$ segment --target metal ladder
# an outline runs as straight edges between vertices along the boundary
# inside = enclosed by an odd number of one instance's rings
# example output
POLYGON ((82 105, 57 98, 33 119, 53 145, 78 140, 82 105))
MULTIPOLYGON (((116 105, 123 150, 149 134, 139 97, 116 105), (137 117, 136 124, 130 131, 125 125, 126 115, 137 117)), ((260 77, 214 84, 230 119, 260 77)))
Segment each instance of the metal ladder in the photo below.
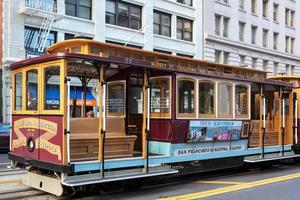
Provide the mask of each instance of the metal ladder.
POLYGON ((54 12, 54 0, 50 3, 48 3, 44 0, 35 0, 36 2, 35 9, 44 11, 43 14, 44 12, 43 20, 40 27, 37 39, 36 38, 35 45, 34 45, 39 52, 43 52, 51 29, 54 22, 55 15, 54 12))

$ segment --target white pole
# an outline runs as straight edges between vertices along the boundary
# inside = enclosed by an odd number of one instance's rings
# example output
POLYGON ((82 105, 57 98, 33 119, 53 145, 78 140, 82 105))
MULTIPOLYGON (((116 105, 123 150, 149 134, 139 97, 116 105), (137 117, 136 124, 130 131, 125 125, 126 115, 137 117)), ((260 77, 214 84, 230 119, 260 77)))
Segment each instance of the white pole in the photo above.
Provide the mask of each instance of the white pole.
POLYGON ((106 130, 106 83, 103 84, 103 88, 102 103, 102 113, 103 125, 102 125, 104 133, 106 130))
POLYGON ((298 129, 297 124, 297 119, 298 121, 297 117, 298 118, 297 114, 298 116, 297 109, 298 111, 297 106, 298 108, 297 104, 298 106, 298 100, 295 100, 295 123, 294 121, 295 125, 294 123, 295 131, 295 144, 298 144, 298 136, 297 131, 298 133, 297 127, 298 129))
POLYGON ((150 87, 148 87, 147 90, 147 131, 150 131, 150 87))
MULTIPOLYGON (((68 78, 67 83, 67 158, 69 164, 70 162, 70 81, 68 78)), ((72 106, 77 106, 75 105, 74 105, 72 106)))
POLYGON ((285 128, 285 99, 282 99, 282 127, 285 128))
POLYGON ((263 98, 263 128, 267 127, 266 126, 266 100, 264 96, 263 98))
POLYGON ((12 88, 10 88, 10 100, 11 104, 9 105, 11 105, 10 114, 10 135, 9 146, 9 150, 12 151, 12 131, 13 127, 11 126, 13 126, 12 119, 13 102, 12 97, 13 93, 12 95, 12 88))

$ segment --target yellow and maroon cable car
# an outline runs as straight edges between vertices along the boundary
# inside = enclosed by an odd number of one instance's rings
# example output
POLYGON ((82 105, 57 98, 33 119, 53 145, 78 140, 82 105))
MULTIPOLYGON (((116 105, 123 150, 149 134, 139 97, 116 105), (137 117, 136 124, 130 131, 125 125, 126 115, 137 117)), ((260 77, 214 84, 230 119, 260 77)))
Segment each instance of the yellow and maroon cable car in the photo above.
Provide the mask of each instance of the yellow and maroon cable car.
POLYGON ((10 158, 15 165, 30 165, 24 184, 58 195, 62 195, 64 186, 74 187, 91 184, 102 183, 172 174, 191 169, 199 171, 239 166, 246 162, 260 162, 296 156, 292 150, 293 140, 293 106, 292 84, 280 81, 267 79, 264 71, 244 68, 125 47, 82 39, 75 39, 58 43, 50 47, 47 55, 18 62, 11 66, 13 80, 12 95, 12 125, 10 158))

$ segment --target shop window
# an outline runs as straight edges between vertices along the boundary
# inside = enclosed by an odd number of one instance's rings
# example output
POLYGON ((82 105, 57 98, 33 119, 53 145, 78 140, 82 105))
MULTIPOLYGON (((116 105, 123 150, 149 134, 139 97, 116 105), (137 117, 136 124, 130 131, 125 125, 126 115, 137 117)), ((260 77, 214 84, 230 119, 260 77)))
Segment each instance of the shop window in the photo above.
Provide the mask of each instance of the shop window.
POLYGON ((235 113, 236 117, 248 117, 248 87, 241 85, 236 85, 235 88, 235 113))
POLYGON ((124 116, 125 114, 125 84, 126 83, 122 82, 114 83, 108 83, 107 105, 108 107, 107 109, 109 117, 110 116, 124 116))
POLYGON ((184 79, 182 80, 178 80, 178 95, 177 93, 178 101, 178 114, 194 114, 195 112, 195 82, 191 80, 188 80, 184 79))
POLYGON ((218 90, 218 113, 219 117, 224 118, 228 117, 232 117, 232 85, 231 85, 227 83, 219 83, 218 90))
POLYGON ((37 69, 33 69, 26 72, 26 110, 35 111, 37 111, 38 107, 38 71, 37 69))
POLYGON ((170 79, 168 78, 155 78, 151 80, 151 116, 156 117, 160 117, 169 116, 170 112, 170 79))
POLYGON ((22 73, 16 73, 15 76, 15 86, 14 84, 15 89, 15 93, 14 106, 14 110, 17 111, 22 110, 22 90, 23 92, 22 83, 22 73))
POLYGON ((215 84, 210 82, 200 82, 199 85, 199 112, 200 116, 202 116, 213 117, 215 113, 215 84))
POLYGON ((60 108, 60 67, 58 66, 52 66, 44 69, 44 109, 47 110, 59 110, 60 108))

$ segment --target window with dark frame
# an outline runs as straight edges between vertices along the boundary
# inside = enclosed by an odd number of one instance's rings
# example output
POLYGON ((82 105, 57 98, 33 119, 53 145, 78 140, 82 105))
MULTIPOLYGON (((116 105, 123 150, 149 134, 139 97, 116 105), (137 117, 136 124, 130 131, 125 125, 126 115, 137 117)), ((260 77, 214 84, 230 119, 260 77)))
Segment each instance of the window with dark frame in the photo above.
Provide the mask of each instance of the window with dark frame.
POLYGON ((154 34, 161 35, 169 37, 171 37, 171 15, 169 14, 163 13, 158 11, 154 11, 154 23, 153 28, 154 34))
POLYGON ((65 40, 74 39, 75 35, 76 34, 65 33, 64 36, 65 36, 65 40))
POLYGON ((185 4, 185 5, 192 6, 193 2, 192 0, 177 0, 178 3, 185 4))
POLYGON ((91 20, 92 0, 65 0, 65 11, 66 15, 68 15, 85 19, 91 20))
POLYGON ((142 9, 142 7, 137 5, 129 4, 129 3, 107 0, 106 3, 106 23, 109 24, 116 25, 124 27, 138 30, 141 29, 142 9))
POLYGON ((177 39, 189 41, 192 41, 193 39, 193 30, 192 25, 193 27, 193 21, 191 20, 179 17, 177 17, 177 39))

